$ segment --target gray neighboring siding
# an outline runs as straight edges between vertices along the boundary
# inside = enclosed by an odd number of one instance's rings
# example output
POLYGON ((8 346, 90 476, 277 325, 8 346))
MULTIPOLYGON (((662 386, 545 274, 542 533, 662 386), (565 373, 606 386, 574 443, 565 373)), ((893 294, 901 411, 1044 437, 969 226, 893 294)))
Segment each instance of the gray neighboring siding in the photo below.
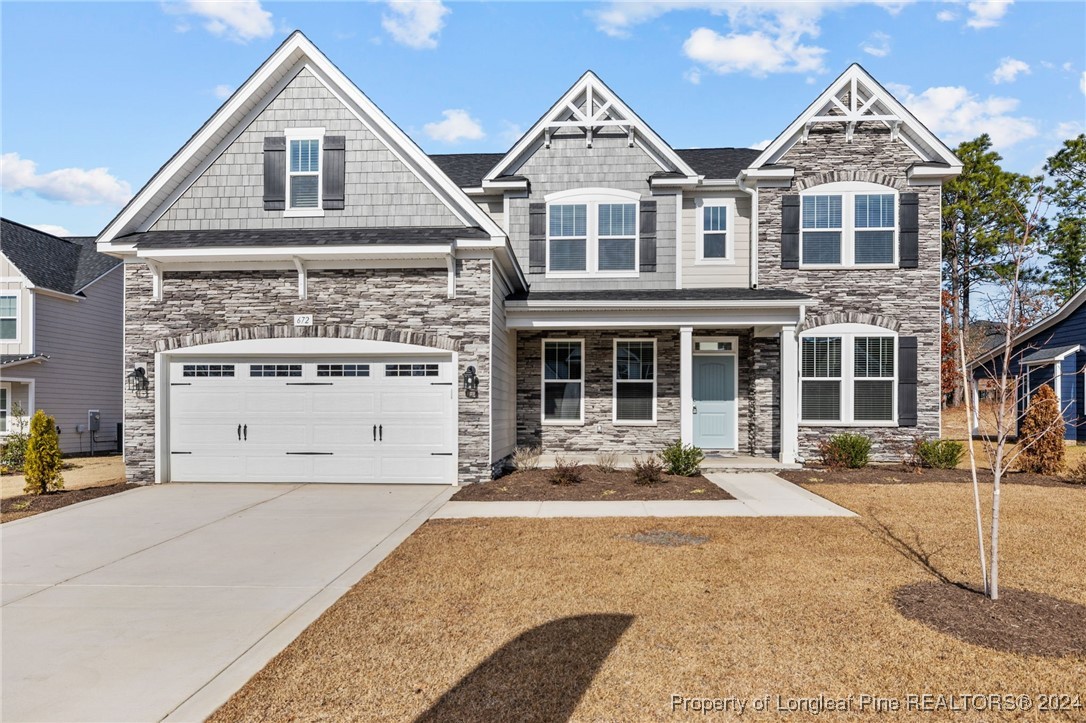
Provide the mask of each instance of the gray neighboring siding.
POLYGON ((455 226, 461 223, 406 165, 396 158, 307 68, 298 75, 152 227, 155 230, 421 226, 455 226), (343 135, 346 139, 345 166, 345 209, 325 211, 324 217, 283 218, 283 212, 263 210, 263 138, 269 135, 280 135, 290 127, 325 127, 327 135, 343 135))
POLYGON ((530 274, 529 279, 534 291, 594 288, 642 289, 675 287, 676 205, 674 193, 654 195, 649 186, 649 176, 662 169, 640 147, 629 148, 626 135, 595 136, 592 148, 587 148, 583 134, 553 136, 550 149, 541 146, 518 168, 509 169, 508 173, 526 176, 530 182, 530 192, 527 196, 510 198, 507 230, 515 252, 523 269, 529 269, 528 245, 528 211, 530 202, 543 202, 546 195, 557 192, 585 188, 610 188, 640 193, 643 200, 657 200, 657 271, 641 273, 638 278, 603 278, 549 279, 543 274, 530 274))
POLYGON ((941 200, 940 186, 908 186, 905 169, 919 159, 903 142, 890 140, 888 129, 858 128, 851 143, 846 142, 843 129, 821 127, 811 132, 807 144, 797 143, 779 163, 796 168, 792 188, 762 188, 760 194, 759 284, 763 287, 779 287, 810 294, 819 302, 808 308, 805 329, 824 322, 849 321, 889 326, 901 336, 916 336, 918 341, 917 427, 863 427, 799 426, 799 452, 806 460, 817 457, 817 442, 841 431, 862 432, 873 439, 873 459, 898 462, 917 436, 934 439, 940 435, 940 356, 941 200), (911 269, 870 270, 856 269, 826 270, 781 269, 781 198, 822 183, 849 180, 868 181, 919 194, 919 268, 911 269))
POLYGON ((717 287, 736 287, 747 288, 750 284, 750 241, 751 199, 746 193, 730 194, 721 193, 715 194, 701 193, 697 197, 689 196, 683 198, 682 229, 682 288, 717 287), (730 243, 734 244, 734 264, 698 264, 697 259, 698 229, 701 217, 697 204, 698 198, 707 199, 731 198, 735 204, 734 223, 730 231, 730 243))
POLYGON ((123 363, 123 270, 120 265, 84 291, 86 298, 77 302, 36 294, 36 352, 48 355, 50 359, 40 364, 27 364, 12 370, 12 376, 35 378, 35 406, 55 418, 61 429, 61 450, 67 454, 90 450, 90 433, 84 433, 81 440, 75 429, 76 424, 86 425, 88 409, 98 409, 101 413, 101 428, 97 438, 109 441, 96 443, 96 448, 115 449, 116 424, 122 421, 123 363))
POLYGON ((516 444, 516 362, 515 333, 507 330, 504 300, 511 290, 503 275, 492 268, 493 290, 491 305, 491 339, 492 351, 491 392, 492 396, 491 417, 491 462, 497 463, 512 454, 516 444))

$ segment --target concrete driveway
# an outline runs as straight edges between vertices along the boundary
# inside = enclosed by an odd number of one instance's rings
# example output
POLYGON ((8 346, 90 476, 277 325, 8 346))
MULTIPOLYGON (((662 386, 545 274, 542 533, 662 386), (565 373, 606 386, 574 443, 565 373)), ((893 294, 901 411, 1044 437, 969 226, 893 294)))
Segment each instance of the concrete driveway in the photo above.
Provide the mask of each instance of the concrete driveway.
POLYGON ((2 525, 2 720, 7 721, 123 721, 202 720, 442 505, 456 488, 435 486, 172 484, 138 489, 2 525))

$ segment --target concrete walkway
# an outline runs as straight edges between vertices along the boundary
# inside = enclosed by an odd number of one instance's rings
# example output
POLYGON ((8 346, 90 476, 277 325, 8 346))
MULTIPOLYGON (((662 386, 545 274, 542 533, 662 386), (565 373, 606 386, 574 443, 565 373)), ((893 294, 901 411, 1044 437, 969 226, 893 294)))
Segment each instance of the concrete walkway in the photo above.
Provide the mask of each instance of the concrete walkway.
POLYGON ((0 526, 3 568, 0 632, 2 636, 2 721, 202 721, 430 516, 456 489, 448 486, 171 484, 128 491, 0 526))
POLYGON ((540 518, 573 517, 776 517, 856 516, 852 512, 772 474, 751 472, 747 473, 707 473, 706 477, 732 495, 735 500, 647 501, 600 501, 496 502, 448 501, 434 514, 433 518, 519 517, 540 518))

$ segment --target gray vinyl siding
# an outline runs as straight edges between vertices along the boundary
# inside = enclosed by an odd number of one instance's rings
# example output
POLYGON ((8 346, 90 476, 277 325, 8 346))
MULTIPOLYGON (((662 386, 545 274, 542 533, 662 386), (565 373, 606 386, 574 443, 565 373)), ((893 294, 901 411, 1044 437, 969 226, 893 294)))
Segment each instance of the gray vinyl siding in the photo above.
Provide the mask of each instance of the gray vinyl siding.
POLYGON ((60 430, 61 451, 66 454, 90 450, 90 434, 77 435, 75 426, 87 424, 87 410, 98 409, 101 413, 101 428, 95 448, 115 449, 116 424, 122 421, 123 357, 123 267, 119 266, 83 291, 85 298, 78 302, 36 294, 36 352, 48 355, 50 359, 40 364, 27 364, 19 367, 17 376, 35 379, 35 406, 55 418, 60 430))
POLYGON ((642 200, 657 200, 657 271, 640 273, 637 278, 594 277, 570 279, 546 278, 545 274, 531 274, 529 280, 534 290, 567 290, 593 288, 622 289, 675 289, 676 202, 673 192, 654 195, 649 185, 650 175, 663 169, 639 146, 629 147, 626 135, 596 135, 589 149, 582 133, 552 136, 551 148, 540 146, 517 168, 511 168, 508 172, 529 178, 530 190, 526 196, 510 198, 507 229, 516 255, 523 269, 529 269, 528 216, 530 202, 543 202, 548 194, 575 189, 596 188, 616 189, 640 193, 642 200))
POLYGON ((493 277, 491 345, 492 343, 492 389, 491 428, 492 462, 498 462, 513 452, 516 441, 516 362, 515 333, 506 329, 505 305, 504 300, 511 290, 503 275, 494 268, 493 277))
POLYGON ((751 199, 746 193, 734 193, 702 194, 684 197, 682 216, 682 288, 719 287, 748 287, 750 280, 750 247, 751 199), (733 264, 698 264, 697 257, 698 232, 701 214, 697 204, 698 199, 718 199, 730 198, 736 203, 732 226, 729 230, 729 243, 733 245, 733 264))
POLYGON ((495 222, 500 227, 504 228, 504 198, 500 196, 498 197, 476 199, 477 203, 495 222))
POLYGON ((153 230, 432 226, 456 226, 462 222, 346 107, 307 69, 303 69, 153 226, 153 230), (326 135, 345 135, 345 209, 325 211, 324 217, 285 218, 281 211, 263 210, 263 138, 269 135, 282 135, 287 128, 324 127, 326 135))

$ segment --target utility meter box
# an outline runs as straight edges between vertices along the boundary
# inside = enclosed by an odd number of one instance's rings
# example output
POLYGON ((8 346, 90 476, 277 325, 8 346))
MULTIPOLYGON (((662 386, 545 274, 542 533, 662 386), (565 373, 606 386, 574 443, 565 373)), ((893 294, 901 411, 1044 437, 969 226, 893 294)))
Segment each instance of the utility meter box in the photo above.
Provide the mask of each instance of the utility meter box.
POLYGON ((100 430, 100 410, 88 410, 87 418, 88 422, 87 427, 89 431, 96 432, 100 430))

